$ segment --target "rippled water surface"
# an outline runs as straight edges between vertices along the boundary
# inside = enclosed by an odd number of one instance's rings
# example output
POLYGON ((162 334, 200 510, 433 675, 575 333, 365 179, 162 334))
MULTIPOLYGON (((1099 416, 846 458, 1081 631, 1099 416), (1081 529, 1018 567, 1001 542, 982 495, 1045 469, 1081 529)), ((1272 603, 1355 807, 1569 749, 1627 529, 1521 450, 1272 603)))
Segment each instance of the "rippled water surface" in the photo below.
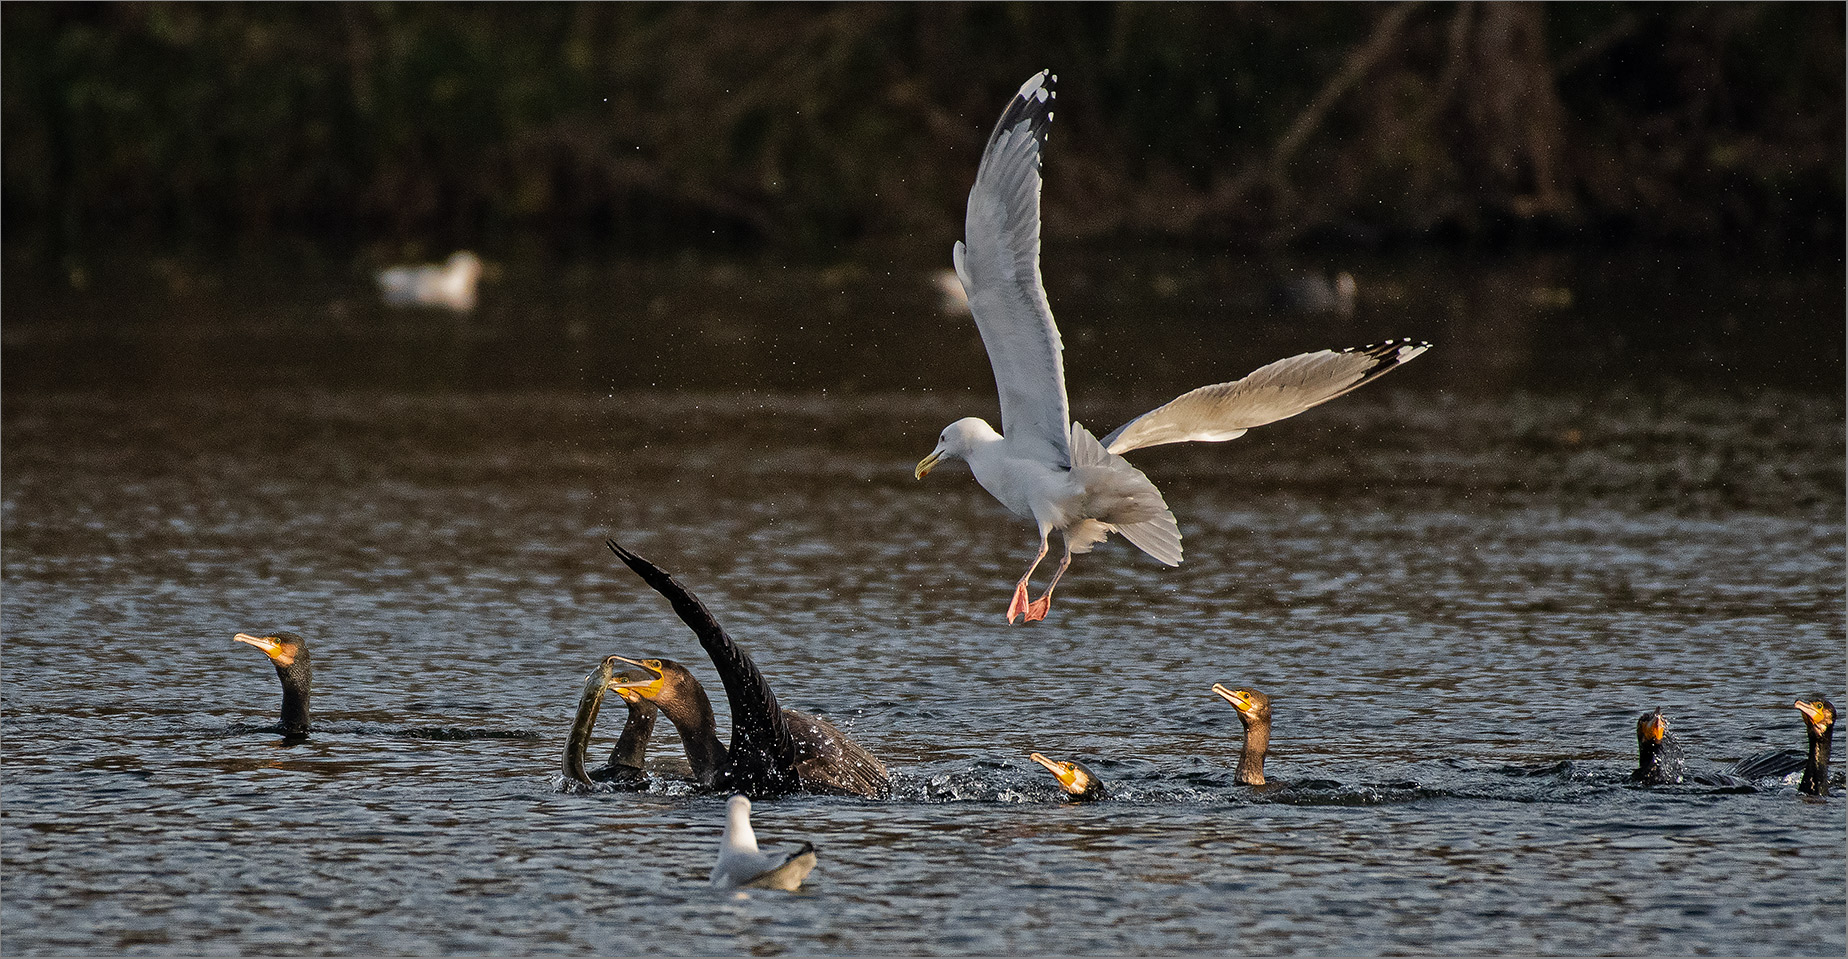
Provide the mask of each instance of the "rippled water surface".
MULTIPOLYGON (((1793 698, 1845 695, 1840 276, 1621 298, 1609 271, 1533 264, 1366 276, 1356 317, 1280 318, 1206 260, 1199 275, 1101 265, 1053 294, 1065 328, 1075 413, 1102 431, 1179 391, 1303 350, 1410 334, 1440 345, 1403 371, 1319 409, 1230 443, 1134 453, 1181 520, 1188 559, 1168 570, 1115 542, 1077 560, 1046 622, 1009 628, 1001 616, 1034 537, 955 466, 916 483, 910 469, 951 418, 992 414, 992 384, 968 319, 936 315, 926 279, 868 268, 757 279, 753 268, 570 273, 556 286, 511 269, 475 316, 382 313, 351 274, 177 282, 169 264, 165 292, 136 303, 132 285, 7 292, 4 419, 4 628, 0 923, 9 953, 1735 953, 1840 955, 1844 949, 1844 798, 1806 802, 1788 782, 1745 793, 1629 787, 1637 714, 1661 706, 1700 770, 1803 741, 1793 698), (558 765, 582 678, 606 653, 676 657, 718 686, 693 636, 601 544, 610 535, 673 571, 717 612, 792 707, 829 715, 894 770, 891 800, 800 797, 758 803, 754 822, 765 845, 813 840, 821 863, 800 893, 732 897, 707 890, 724 803, 663 780, 650 793, 563 794, 558 765), (316 734, 297 744, 263 731, 281 698, 272 668, 233 633, 297 629, 314 649, 316 734), (1269 791, 1232 783, 1242 730, 1212 683, 1264 689, 1275 703, 1269 791), (1109 802, 1068 806, 1027 752, 1085 760, 1115 791, 1109 802), (1170 306, 1162 321, 1121 318, 1141 297, 1170 306)), ((663 722, 651 756, 668 762, 679 744, 663 722)), ((622 712, 606 708, 595 749, 607 749, 622 712)))

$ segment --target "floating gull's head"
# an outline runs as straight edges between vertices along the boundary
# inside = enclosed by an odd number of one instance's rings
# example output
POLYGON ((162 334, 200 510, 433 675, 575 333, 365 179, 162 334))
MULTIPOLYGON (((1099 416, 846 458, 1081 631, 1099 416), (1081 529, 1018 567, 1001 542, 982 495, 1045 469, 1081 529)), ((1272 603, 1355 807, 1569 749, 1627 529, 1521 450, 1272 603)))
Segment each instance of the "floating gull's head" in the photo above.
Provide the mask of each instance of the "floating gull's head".
POLYGON ((918 463, 914 471, 915 478, 922 479, 945 460, 967 459, 968 455, 982 444, 999 441, 1002 437, 987 422, 978 417, 966 417, 952 423, 943 430, 937 445, 928 456, 918 463))

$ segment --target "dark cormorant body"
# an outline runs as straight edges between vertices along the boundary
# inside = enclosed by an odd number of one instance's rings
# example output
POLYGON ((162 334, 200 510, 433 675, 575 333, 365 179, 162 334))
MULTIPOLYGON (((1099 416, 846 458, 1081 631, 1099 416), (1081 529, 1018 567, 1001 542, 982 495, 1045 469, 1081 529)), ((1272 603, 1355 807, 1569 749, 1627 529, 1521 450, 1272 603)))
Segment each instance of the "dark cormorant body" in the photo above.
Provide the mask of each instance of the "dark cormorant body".
POLYGON ((729 748, 719 743, 709 699, 689 671, 670 660, 622 660, 649 670, 653 678, 645 683, 615 684, 653 701, 679 730, 696 778, 706 787, 761 798, 802 791, 882 797, 889 793, 889 775, 881 762, 826 720, 795 710, 781 708, 769 684, 742 647, 733 642, 702 602, 666 572, 611 540, 607 546, 670 603, 683 622, 696 634, 722 679, 730 710, 732 737, 729 748))
POLYGON ((1072 802, 1089 802, 1108 798, 1107 790, 1101 780, 1079 761, 1053 761, 1039 752, 1032 752, 1028 758, 1051 771, 1072 802))
POLYGON ((312 671, 310 657, 306 643, 299 635, 288 632, 278 632, 264 637, 240 632, 234 636, 234 641, 245 643, 260 649, 272 661, 282 685, 283 697, 278 731, 289 737, 306 736, 310 730, 310 700, 312 671))

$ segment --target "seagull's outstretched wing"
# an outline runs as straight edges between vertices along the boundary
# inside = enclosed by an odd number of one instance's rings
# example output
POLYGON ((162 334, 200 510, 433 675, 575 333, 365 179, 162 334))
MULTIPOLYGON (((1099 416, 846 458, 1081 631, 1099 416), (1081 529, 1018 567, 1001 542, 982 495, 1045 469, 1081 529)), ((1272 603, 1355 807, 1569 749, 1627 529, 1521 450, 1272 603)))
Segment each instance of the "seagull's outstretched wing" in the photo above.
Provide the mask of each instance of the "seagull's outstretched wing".
POLYGON ((1249 429, 1287 418, 1351 391, 1427 351, 1431 344, 1407 340, 1389 341, 1364 347, 1308 353, 1273 362, 1236 381, 1198 388, 1128 422, 1103 440, 1104 447, 1114 455, 1145 447, 1185 441, 1216 442, 1237 438, 1249 429))
POLYGON ((1043 70, 1024 84, 1004 112, 989 139, 968 199, 965 241, 956 243, 953 258, 996 377, 1004 435, 1018 453, 1062 467, 1070 466, 1068 403, 1061 354, 1061 342, 1042 283, 1039 265, 1040 231, 1041 158, 1052 113, 1055 77, 1043 70))

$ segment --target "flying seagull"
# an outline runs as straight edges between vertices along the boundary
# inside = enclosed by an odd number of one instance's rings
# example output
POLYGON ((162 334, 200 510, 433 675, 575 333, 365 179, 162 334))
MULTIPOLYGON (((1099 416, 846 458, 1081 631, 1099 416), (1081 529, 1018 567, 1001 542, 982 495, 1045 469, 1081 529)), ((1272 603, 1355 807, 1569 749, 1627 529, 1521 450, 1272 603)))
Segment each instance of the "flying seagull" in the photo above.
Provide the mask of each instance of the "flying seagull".
POLYGON ((1120 455, 1135 449, 1174 442, 1219 442, 1235 438, 1254 427, 1290 417, 1359 387, 1425 352, 1431 344, 1406 340, 1302 354, 1266 365, 1240 380, 1197 388, 1126 423, 1100 441, 1070 417, 1061 355, 1062 345, 1040 277, 1041 160, 1053 111, 1055 77, 1043 70, 1025 83, 1006 108, 987 143, 968 201, 965 240, 954 245, 953 261, 997 379, 1003 433, 977 417, 964 417, 945 428, 935 449, 914 468, 919 480, 945 460, 964 459, 979 483, 1014 514, 1035 521, 1040 535, 1040 550, 1017 584, 1007 612, 1009 623, 1044 619, 1053 591, 1076 553, 1084 553, 1115 531, 1158 562, 1175 567, 1182 558, 1180 531, 1162 496, 1150 480, 1120 455), (1043 596, 1028 602, 1028 581, 1048 552, 1048 538, 1053 530, 1061 532, 1066 552, 1043 596))

